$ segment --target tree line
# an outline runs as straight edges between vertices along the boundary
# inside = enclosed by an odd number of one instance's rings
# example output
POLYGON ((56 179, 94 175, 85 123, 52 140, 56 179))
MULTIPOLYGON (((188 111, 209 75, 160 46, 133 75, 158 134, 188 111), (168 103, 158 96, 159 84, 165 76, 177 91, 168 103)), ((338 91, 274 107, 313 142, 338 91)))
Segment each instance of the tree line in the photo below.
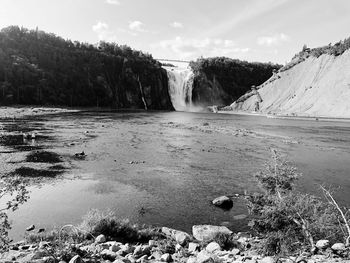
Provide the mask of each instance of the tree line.
MULTIPOLYGON (((101 42, 97 45, 68 40, 66 40, 51 33, 46 33, 37 29, 30 30, 16 26, 11 26, 0 30, 0 104, 29 104, 75 106, 111 106, 115 108, 138 107, 143 108, 142 95, 139 86, 148 90, 147 96, 166 96, 167 84, 166 73, 159 62, 153 59, 151 55, 132 49, 127 46, 114 43, 101 42)), ((149 100, 150 108, 165 108, 154 100, 149 100)), ((169 107, 169 102, 165 101, 165 107, 169 107)))

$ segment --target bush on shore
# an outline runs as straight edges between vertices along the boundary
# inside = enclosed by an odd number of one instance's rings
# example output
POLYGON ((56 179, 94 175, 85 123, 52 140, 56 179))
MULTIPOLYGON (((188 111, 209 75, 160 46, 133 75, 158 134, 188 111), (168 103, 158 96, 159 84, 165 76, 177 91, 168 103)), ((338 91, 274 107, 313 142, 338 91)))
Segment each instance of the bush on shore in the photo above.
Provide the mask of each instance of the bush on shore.
POLYGON ((266 169, 258 173, 256 177, 264 193, 260 194, 254 194, 248 198, 248 205, 249 211, 254 218, 250 223, 253 230, 264 237, 264 241, 261 247, 262 253, 271 255, 292 253, 303 250, 306 248, 313 252, 316 251, 315 242, 320 239, 327 239, 334 242, 346 239, 344 227, 346 223, 339 216, 338 212, 332 204, 312 195, 304 194, 298 192, 294 189, 294 185, 297 179, 300 175, 295 168, 283 159, 277 152, 273 151, 273 155, 272 160, 266 165, 266 169))
POLYGON ((88 233, 95 236, 102 234, 106 236, 122 242, 145 242, 151 239, 158 239, 163 237, 159 230, 150 227, 137 225, 138 224, 132 224, 127 220, 122 220, 115 214, 117 213, 111 211, 107 212, 102 212, 98 210, 91 210, 83 217, 83 221, 79 227, 83 232, 88 233))
POLYGON ((136 243, 140 242, 142 243, 147 242, 152 239, 156 240, 165 238, 164 236, 158 229, 130 223, 128 220, 123 220, 118 217, 115 212, 110 211, 104 212, 99 210, 93 209, 83 216, 83 222, 77 226, 69 225, 64 226, 60 229, 55 229, 47 233, 33 234, 28 235, 26 238, 29 243, 35 243, 41 241, 47 241, 52 242, 56 240, 60 242, 65 241, 69 241, 82 242, 86 240, 93 239, 102 234, 106 236, 109 239, 125 243, 136 243))
POLYGON ((11 225, 8 218, 8 212, 17 210, 19 206, 25 202, 29 199, 29 193, 27 189, 27 181, 22 178, 18 176, 10 176, 0 175, 0 200, 3 201, 4 199, 8 202, 0 202, 3 204, 0 208, 0 252, 8 247, 8 245, 11 241, 8 236, 8 233, 11 228, 11 225))

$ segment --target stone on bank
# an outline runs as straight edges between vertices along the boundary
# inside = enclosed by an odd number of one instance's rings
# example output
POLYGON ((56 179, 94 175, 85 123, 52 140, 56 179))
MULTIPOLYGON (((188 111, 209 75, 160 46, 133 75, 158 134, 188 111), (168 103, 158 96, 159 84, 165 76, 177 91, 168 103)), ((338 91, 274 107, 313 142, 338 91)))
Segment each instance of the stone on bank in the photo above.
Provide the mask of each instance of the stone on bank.
POLYGON ((231 235, 233 232, 226 227, 224 226, 203 225, 202 225, 194 225, 192 228, 192 233, 194 238, 199 241, 211 241, 219 234, 224 234, 231 235))
POLYGON ((225 196, 221 196, 216 198, 212 201, 212 204, 218 207, 225 208, 225 209, 229 209, 233 207, 233 202, 229 197, 225 196))

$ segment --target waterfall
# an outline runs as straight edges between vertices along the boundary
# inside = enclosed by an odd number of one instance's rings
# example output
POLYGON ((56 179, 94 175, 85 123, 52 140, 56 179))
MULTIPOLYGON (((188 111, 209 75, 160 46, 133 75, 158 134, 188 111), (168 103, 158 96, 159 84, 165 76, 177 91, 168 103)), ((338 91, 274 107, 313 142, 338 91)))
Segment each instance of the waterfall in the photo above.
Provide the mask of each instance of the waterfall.
POLYGON ((171 100, 172 104, 176 111, 196 111, 192 104, 192 91, 193 87, 194 75, 190 67, 164 67, 167 71, 169 86, 169 93, 171 100))

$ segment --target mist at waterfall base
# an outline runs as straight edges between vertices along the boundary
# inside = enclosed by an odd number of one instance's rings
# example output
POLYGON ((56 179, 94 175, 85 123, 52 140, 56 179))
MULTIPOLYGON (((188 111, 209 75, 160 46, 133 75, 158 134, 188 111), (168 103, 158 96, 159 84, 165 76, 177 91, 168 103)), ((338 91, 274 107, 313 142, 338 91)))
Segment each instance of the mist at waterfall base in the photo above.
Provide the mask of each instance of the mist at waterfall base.
POLYGON ((178 63, 173 67, 168 66, 164 67, 167 71, 168 77, 169 93, 171 100, 173 106, 176 111, 197 112, 201 112, 205 110, 205 108, 199 105, 194 105, 192 99, 192 95, 194 78, 194 74, 192 70, 187 63, 178 63))

